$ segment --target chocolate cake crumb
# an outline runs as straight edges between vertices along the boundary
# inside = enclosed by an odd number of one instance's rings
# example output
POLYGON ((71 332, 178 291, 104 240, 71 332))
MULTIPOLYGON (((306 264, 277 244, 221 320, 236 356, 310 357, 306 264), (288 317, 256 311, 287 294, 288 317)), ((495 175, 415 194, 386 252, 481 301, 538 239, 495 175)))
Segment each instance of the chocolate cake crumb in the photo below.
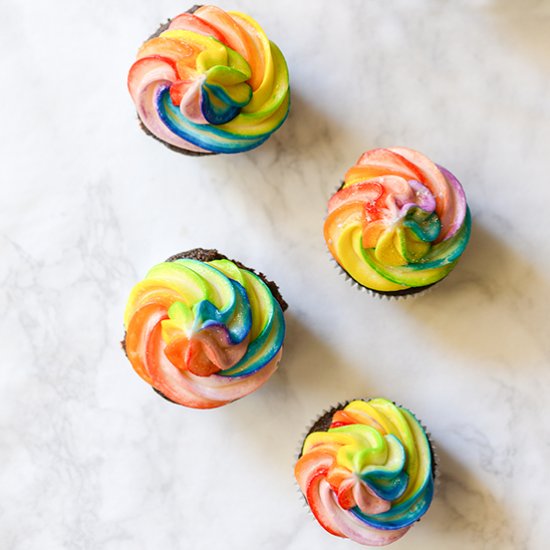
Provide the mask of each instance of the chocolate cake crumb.
POLYGON ((343 409, 347 403, 332 408, 321 416, 313 425, 307 433, 306 437, 312 433, 317 432, 326 432, 330 427, 332 423, 332 418, 335 413, 336 412, 343 409))

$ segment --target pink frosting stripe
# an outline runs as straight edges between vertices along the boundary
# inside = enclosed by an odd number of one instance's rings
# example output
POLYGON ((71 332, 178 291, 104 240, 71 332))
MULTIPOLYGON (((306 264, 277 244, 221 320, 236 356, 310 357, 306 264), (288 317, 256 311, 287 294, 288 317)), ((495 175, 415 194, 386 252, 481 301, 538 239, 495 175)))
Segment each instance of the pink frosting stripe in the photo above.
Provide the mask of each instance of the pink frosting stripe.
POLYGON ((165 123, 161 120, 156 107, 160 93, 178 79, 176 72, 170 59, 159 57, 145 57, 135 62, 130 70, 128 78, 128 88, 136 106, 139 117, 145 126, 153 135, 171 145, 194 152, 209 152, 181 138, 169 130, 165 123))
POLYGON ((173 30, 186 30, 207 36, 211 36, 222 42, 225 40, 223 33, 201 18, 196 14, 184 13, 179 15, 170 21, 168 29, 173 30))
POLYGON ((215 408, 236 400, 254 391, 266 382, 276 370, 282 355, 282 348, 270 362, 254 374, 240 378, 236 377, 231 379, 217 375, 213 375, 206 377, 197 376, 187 371, 183 372, 176 368, 167 358, 165 352, 166 345, 160 336, 160 325, 157 325, 158 334, 151 334, 150 347, 147 354, 149 367, 157 389, 167 397, 184 405, 196 408, 215 408))
POLYGON ((460 197, 456 195, 454 185, 448 181, 438 166, 425 156, 411 149, 403 147, 395 147, 388 150, 400 155, 413 164, 422 174, 425 179, 424 184, 430 189, 436 200, 436 211, 441 222, 441 233, 435 242, 441 242, 447 239, 456 232, 455 228, 457 223, 461 225, 464 219, 465 213, 465 197, 464 200, 464 208, 461 208, 460 201, 460 197), (461 210, 463 214, 461 218, 458 214, 461 210))
POLYGON ((447 238, 450 238, 456 234, 461 227, 466 215, 467 207, 467 202, 464 190, 457 178, 449 171, 443 167, 438 165, 438 167, 441 171, 449 184, 453 189, 455 198, 454 207, 455 205, 455 214, 447 233, 447 238))
POLYGON ((409 530, 410 526, 396 530, 379 530, 371 528, 340 507, 337 501, 334 493, 326 480, 322 480, 319 486, 319 499, 327 514, 331 516, 335 526, 347 537, 361 544, 372 546, 384 546, 394 542, 400 538, 409 530))
POLYGON ((202 395, 197 395, 197 388, 189 381, 188 373, 183 373, 176 368, 168 359, 165 354, 166 345, 162 339, 161 334, 161 327, 159 323, 150 336, 147 347, 147 354, 145 360, 148 365, 155 388, 168 398, 179 403, 184 403, 188 406, 205 409, 210 408, 214 408, 225 404, 225 401, 208 398, 202 395))

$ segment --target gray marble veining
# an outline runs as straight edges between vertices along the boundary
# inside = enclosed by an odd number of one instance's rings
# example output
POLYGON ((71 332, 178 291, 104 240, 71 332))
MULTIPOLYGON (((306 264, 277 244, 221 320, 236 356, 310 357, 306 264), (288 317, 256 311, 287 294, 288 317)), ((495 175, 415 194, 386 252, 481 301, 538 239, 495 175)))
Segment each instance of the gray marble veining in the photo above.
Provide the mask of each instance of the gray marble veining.
POLYGON ((162 21, 189 7, 174 0, 33 3, 4 0, 0 22, 0 183, 2 191, 0 231, 0 337, 2 353, 0 384, 0 548, 15 550, 74 549, 131 550, 166 548, 171 550, 349 548, 354 544, 326 535, 303 506, 291 476, 295 452, 306 424, 325 407, 350 397, 384 395, 412 408, 430 429, 438 450, 440 482, 434 505, 421 521, 394 549, 546 549, 550 535, 548 516, 550 305, 550 184, 550 3, 546 1, 341 0, 278 1, 220 0, 218 5, 254 15, 288 58, 294 104, 287 124, 260 149, 243 155, 196 159, 175 154, 139 132, 124 80, 138 44, 162 21), (281 369, 262 390, 230 406, 210 412, 183 410, 160 399, 135 375, 120 350, 123 308, 130 288, 150 266, 176 252, 197 246, 214 247, 267 273, 278 282, 289 304, 287 341, 281 369), (377 301, 350 288, 331 266, 321 232, 327 198, 352 162, 367 148, 393 145, 412 146, 453 171, 463 181, 475 219, 471 244, 455 273, 425 297, 399 302, 377 301))

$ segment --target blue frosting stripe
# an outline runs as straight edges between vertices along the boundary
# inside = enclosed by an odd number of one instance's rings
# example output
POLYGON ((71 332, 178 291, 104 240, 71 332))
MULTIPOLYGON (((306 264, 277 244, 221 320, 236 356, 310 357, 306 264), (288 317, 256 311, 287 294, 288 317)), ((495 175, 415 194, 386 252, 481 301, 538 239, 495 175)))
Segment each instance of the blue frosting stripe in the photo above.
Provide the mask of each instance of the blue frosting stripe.
POLYGON ((232 344, 238 344, 244 340, 250 331, 252 324, 252 318, 251 309, 248 297, 244 288, 240 283, 231 279, 227 278, 232 285, 235 291, 235 300, 225 309, 220 311, 209 301, 205 300, 198 303, 195 307, 195 322, 199 330, 205 328, 216 326, 220 326, 226 328, 232 344))
POLYGON ((194 320, 193 327, 194 332, 210 327, 217 326, 225 329, 232 344, 238 344, 246 338, 252 326, 252 315, 251 308, 247 293, 243 286, 212 266, 194 259, 179 259, 166 265, 172 268, 183 265, 183 269, 191 271, 207 282, 202 271, 209 272, 219 278, 223 279, 225 283, 231 287, 231 297, 228 304, 222 309, 218 309, 210 300, 203 300, 197 303, 193 307, 194 320))
MULTIPOLYGON (((283 312, 279 303, 273 296, 271 300, 272 311, 269 319, 265 326, 256 339, 250 342, 246 353, 240 361, 230 369, 218 373, 218 375, 228 377, 237 377, 250 375, 256 372, 262 368, 273 359, 282 347, 286 330, 283 312), (263 351, 255 361, 253 357, 260 351, 263 351)), ((250 272, 264 287, 265 283, 254 274, 250 272)))
POLYGON ((220 153, 237 153, 254 149, 266 141, 273 132, 254 137, 236 136, 211 125, 193 123, 185 118, 179 109, 171 101, 168 86, 158 94, 156 107, 160 118, 169 129, 176 135, 201 148, 220 153))
POLYGON ((225 103, 232 106, 239 107, 243 107, 248 104, 252 95, 252 90, 253 89, 249 88, 250 92, 249 98, 243 102, 238 102, 231 97, 223 87, 212 83, 205 82, 203 85, 203 90, 206 90, 210 93, 216 98, 225 103))
POLYGON ((403 471, 398 474, 390 478, 387 474, 376 478, 371 473, 365 476, 360 476, 364 483, 378 496, 384 500, 389 501, 394 501, 401 497, 405 492, 407 488, 409 477, 406 472, 403 471))
POLYGON ((415 234, 417 238, 425 242, 432 242, 440 235, 441 225, 439 218, 435 212, 431 213, 426 212, 417 206, 409 210, 403 223, 403 225, 411 230, 415 234))
POLYGON ((223 106, 218 107, 211 101, 209 92, 203 87, 203 91, 202 95, 201 108, 203 114, 207 121, 212 124, 223 124, 228 122, 235 118, 240 111, 239 107, 227 103, 223 103, 223 106))
POLYGON ((457 234, 447 241, 444 241, 435 245, 426 257, 426 261, 422 265, 424 269, 452 263, 458 259, 463 253, 469 241, 471 233, 471 225, 472 223, 470 210, 467 206, 464 222, 457 234), (445 247, 450 247, 450 250, 446 255, 444 251, 445 247))
POLYGON ((365 249, 361 244, 361 251, 366 262, 377 266, 377 270, 389 279, 399 273, 412 273, 424 270, 449 266, 458 260, 463 253, 468 243, 471 232, 471 214, 468 207, 464 221, 459 231, 450 239, 434 245, 428 254, 421 261, 403 266, 391 268, 393 275, 375 258, 373 249, 365 249))
POLYGON ((393 507, 387 512, 375 515, 366 515, 357 507, 352 508, 350 511, 353 515, 366 524, 379 529, 392 530, 400 529, 409 526, 418 520, 427 510, 432 502, 434 491, 434 481, 430 471, 430 475, 418 493, 402 503, 393 507))
POLYGON ((226 371, 217 373, 222 376, 233 377, 245 376, 253 374, 262 368, 274 358, 282 346, 285 334, 285 327, 283 313, 278 303, 274 311, 272 326, 269 334, 262 338, 262 334, 249 345, 247 352, 240 362, 230 369, 226 371), (243 370, 243 365, 250 362, 255 353, 265 346, 271 332, 275 332, 275 339, 269 348, 265 350, 257 360, 253 361, 243 370))

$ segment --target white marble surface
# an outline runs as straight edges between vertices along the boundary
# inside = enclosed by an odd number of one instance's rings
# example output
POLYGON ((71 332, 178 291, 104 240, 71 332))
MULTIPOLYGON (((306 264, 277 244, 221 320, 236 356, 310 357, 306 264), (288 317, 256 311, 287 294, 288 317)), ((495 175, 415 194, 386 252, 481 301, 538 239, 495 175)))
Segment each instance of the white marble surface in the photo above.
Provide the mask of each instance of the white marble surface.
POLYGON ((12 550, 98 549, 107 550, 192 549, 335 550, 356 546, 326 534, 303 508, 292 479, 293 458, 305 426, 324 407, 351 397, 384 395, 410 407, 429 426, 440 453, 441 486, 430 512, 394 549, 546 549, 549 541, 548 466, 550 459, 550 274, 550 1, 425 1, 401 0, 219 1, 221 7, 241 9, 255 16, 286 54, 292 75, 293 111, 284 128, 262 148, 244 155, 197 159, 177 155, 139 132, 125 85, 126 73, 139 43, 161 22, 190 6, 176 0, 59 0, 55 3, 2 0, 0 24, 1 111, 0 332, 2 354, 0 384, 0 548, 12 550), (207 412, 184 410, 160 399, 135 375, 120 350, 123 306, 130 288, 150 266, 176 252, 197 246, 213 247, 265 271, 277 281, 290 305, 286 350, 281 369, 261 391, 225 408, 207 412), (363 149, 400 144, 419 149, 457 174, 466 188, 475 221, 472 243, 456 271, 430 294, 404 302, 382 302, 352 290, 337 275, 326 255, 321 230, 327 196, 363 149))

